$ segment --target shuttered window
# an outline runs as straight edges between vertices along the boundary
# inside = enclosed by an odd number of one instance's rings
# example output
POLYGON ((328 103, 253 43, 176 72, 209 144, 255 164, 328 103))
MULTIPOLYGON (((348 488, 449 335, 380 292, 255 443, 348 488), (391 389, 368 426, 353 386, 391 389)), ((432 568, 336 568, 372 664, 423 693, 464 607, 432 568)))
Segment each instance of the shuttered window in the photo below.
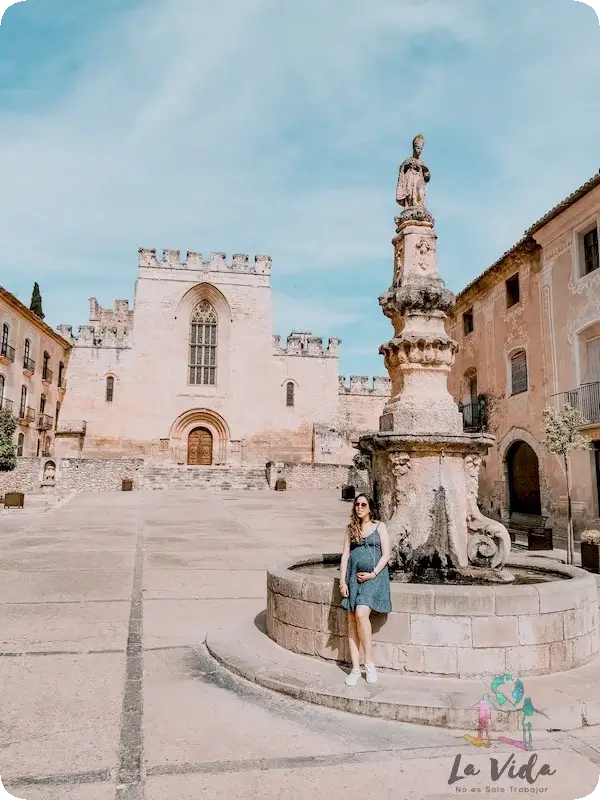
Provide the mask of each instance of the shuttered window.
POLYGON ((525 351, 519 351, 512 356, 511 361, 511 394, 516 395, 527 391, 528 386, 527 360, 525 351))

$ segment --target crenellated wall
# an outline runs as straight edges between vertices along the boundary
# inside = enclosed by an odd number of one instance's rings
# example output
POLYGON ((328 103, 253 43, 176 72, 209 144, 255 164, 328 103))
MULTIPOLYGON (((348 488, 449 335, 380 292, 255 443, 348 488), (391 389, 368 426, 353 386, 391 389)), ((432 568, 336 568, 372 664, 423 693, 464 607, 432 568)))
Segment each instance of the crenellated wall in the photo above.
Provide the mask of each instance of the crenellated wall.
POLYGON ((285 346, 281 346, 281 336, 277 335, 273 336, 274 351, 276 355, 289 356, 309 356, 323 358, 339 358, 339 346, 341 343, 341 339, 335 338, 329 338, 327 348, 323 348, 323 337, 314 336, 311 332, 304 332, 292 331, 288 338, 285 346))
POLYGON ((203 255, 192 251, 187 251, 185 262, 180 259, 180 250, 164 249, 160 262, 156 256, 156 249, 139 248, 139 267, 155 269, 183 269, 210 272, 234 272, 245 273, 270 274, 272 261, 271 257, 267 255, 255 255, 253 260, 246 254, 233 254, 231 263, 227 263, 226 253, 220 252, 211 252, 208 261, 204 260, 203 255))

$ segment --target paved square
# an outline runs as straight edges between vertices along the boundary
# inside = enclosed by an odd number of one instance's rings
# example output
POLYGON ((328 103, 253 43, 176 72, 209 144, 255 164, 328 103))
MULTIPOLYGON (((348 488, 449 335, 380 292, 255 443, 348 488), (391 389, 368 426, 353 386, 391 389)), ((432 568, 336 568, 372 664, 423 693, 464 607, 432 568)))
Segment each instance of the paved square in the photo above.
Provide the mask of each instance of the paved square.
MULTIPOLYGON (((0 721, 0 776, 11 793, 26 800, 164 800, 168 798, 244 798, 312 800, 318 793, 369 798, 450 798, 458 792, 447 781, 456 755, 482 766, 481 781, 490 755, 506 761, 511 751, 476 752, 453 732, 361 717, 299 702, 237 679, 217 665, 200 646, 208 631, 264 609, 266 593, 265 567, 285 556, 339 551, 350 507, 333 492, 256 493, 215 495, 171 492, 81 494, 45 513, 25 514, 15 511, 0 516, 0 684, 3 688, 0 721)), ((570 800, 590 792, 600 775, 600 728, 588 728, 573 734, 538 736, 539 756, 557 770, 552 792, 542 796, 570 800), (579 795, 572 781, 575 773, 584 787, 579 795)), ((486 782, 468 784, 485 794, 486 782)))

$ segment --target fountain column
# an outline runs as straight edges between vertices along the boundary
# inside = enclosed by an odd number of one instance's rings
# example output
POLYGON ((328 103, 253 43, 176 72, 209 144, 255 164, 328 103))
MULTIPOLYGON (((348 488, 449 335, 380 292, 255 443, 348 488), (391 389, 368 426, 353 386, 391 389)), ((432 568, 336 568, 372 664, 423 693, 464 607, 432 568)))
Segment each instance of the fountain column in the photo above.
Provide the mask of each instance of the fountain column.
MULTIPOLYGON (((431 174, 421 158, 423 138, 419 136, 413 141, 413 155, 400 166, 396 201, 405 208, 396 221, 393 280, 389 289, 378 299, 383 311, 393 324, 393 338, 379 348, 391 380, 391 396, 380 419, 379 433, 360 438, 359 450, 371 454, 372 491, 391 536, 397 566, 416 577, 432 578, 431 572, 452 577, 476 578, 479 570, 499 570, 510 553, 510 538, 504 526, 482 515, 477 505, 478 475, 482 458, 494 443, 494 437, 485 433, 464 433, 462 416, 446 385, 459 345, 446 334, 445 321, 455 299, 439 275, 437 264, 435 222, 425 203, 425 188, 431 174)), ((505 573, 498 580, 511 578, 505 573)))

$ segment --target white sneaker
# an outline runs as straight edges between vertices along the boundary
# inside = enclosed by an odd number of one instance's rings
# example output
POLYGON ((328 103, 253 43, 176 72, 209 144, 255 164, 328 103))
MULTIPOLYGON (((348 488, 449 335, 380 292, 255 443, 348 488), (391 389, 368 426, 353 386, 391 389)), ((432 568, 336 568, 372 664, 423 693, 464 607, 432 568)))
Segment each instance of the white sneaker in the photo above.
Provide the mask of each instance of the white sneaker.
POLYGON ((346 678, 345 683, 348 686, 355 686, 358 682, 361 677, 361 672, 360 668, 353 668, 346 678))
POLYGON ((366 683, 373 684, 377 682, 377 673, 376 668, 374 663, 365 664, 366 676, 366 683))

